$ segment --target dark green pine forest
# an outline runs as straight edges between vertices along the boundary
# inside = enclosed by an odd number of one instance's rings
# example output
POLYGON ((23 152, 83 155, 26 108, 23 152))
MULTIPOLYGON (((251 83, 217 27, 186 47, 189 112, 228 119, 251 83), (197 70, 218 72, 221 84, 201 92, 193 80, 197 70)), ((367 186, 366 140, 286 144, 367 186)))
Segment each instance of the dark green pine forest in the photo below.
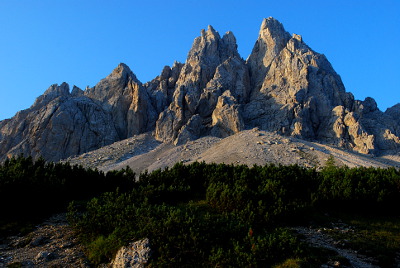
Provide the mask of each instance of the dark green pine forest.
MULTIPOLYGON (((149 238, 153 252, 148 267, 317 267, 336 257, 336 252, 306 244, 294 230, 294 226, 317 226, 339 220, 355 227, 356 231, 346 235, 346 246, 375 259, 380 267, 395 267, 396 257, 400 248, 400 223, 398 206, 400 202, 400 172, 395 169, 336 167, 332 158, 323 168, 309 169, 294 165, 288 166, 268 164, 264 166, 254 166, 196 163, 186 165, 179 163, 170 168, 135 175, 130 168, 106 173, 69 164, 45 162, 42 158, 34 162, 31 158, 17 157, 5 161, 0 167, 0 237, 29 231, 32 226, 52 214, 67 211, 69 221, 85 247, 87 257, 94 266, 110 261, 120 247, 132 241, 149 238)), ((339 239, 342 233, 331 233, 339 239)))

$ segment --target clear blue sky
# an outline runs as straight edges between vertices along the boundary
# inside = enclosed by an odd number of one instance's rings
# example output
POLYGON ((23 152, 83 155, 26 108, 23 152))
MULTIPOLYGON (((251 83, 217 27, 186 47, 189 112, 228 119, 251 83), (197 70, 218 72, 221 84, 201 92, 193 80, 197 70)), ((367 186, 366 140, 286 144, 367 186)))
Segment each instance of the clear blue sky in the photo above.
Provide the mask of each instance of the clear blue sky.
POLYGON ((189 0, 149 1, 121 0, 117 1, 87 0, 0 0, 0 120, 11 117, 19 110, 29 108, 37 97, 43 93, 51 84, 64 82, 81 87, 92 86, 106 76, 121 62, 126 63, 143 83, 157 76, 165 65, 172 65, 175 60, 184 62, 193 41, 209 24, 222 34, 229 30, 235 34, 241 56, 247 58, 257 38, 262 19, 271 16, 281 21, 288 32, 302 35, 304 40, 312 49, 327 56, 334 68, 341 76, 347 90, 353 93, 358 100, 370 96, 375 98, 381 111, 400 102, 399 86, 400 74, 400 0, 317 0, 307 1, 231 0, 197 1, 189 0))

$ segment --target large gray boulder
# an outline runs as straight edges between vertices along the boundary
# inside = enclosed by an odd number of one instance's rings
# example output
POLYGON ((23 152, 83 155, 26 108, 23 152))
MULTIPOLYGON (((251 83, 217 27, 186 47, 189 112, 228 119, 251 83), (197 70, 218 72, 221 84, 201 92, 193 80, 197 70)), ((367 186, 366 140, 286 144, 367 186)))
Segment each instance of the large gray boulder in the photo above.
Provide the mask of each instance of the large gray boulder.
POLYGON ((144 267, 148 262, 152 252, 150 246, 149 238, 145 238, 145 239, 133 242, 126 246, 119 249, 114 259, 111 264, 111 268, 140 268, 144 267))

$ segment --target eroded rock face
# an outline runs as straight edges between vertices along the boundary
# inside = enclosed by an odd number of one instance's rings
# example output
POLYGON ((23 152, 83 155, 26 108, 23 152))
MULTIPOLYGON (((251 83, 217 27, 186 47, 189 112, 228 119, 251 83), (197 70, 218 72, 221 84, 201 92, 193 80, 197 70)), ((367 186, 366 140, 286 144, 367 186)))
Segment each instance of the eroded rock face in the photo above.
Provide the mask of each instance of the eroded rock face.
POLYGON ((85 95, 98 103, 102 106, 103 110, 111 114, 113 123, 118 133, 120 139, 124 139, 153 129, 157 118, 156 110, 153 107, 148 94, 146 90, 141 83, 132 72, 126 64, 121 64, 108 76, 99 82, 96 86, 85 91, 85 95))
POLYGON ((113 72, 94 87, 83 91, 75 86, 70 94, 68 84, 52 85, 42 96, 38 97, 34 104, 28 109, 18 113, 11 119, 0 122, 0 153, 3 159, 8 156, 23 154, 26 156, 30 155, 35 158, 41 156, 48 160, 55 161, 99 148, 125 138, 154 129, 157 116, 146 90, 136 78, 126 65, 120 64, 113 72))
MULTIPOLYGON (((184 126, 189 123, 198 122, 201 118, 202 123, 202 128, 206 129, 211 127, 211 116, 219 98, 225 90, 231 90, 241 101, 246 99, 250 90, 249 77, 248 71, 244 61, 240 57, 237 50, 236 40, 232 32, 227 32, 222 38, 210 25, 207 31, 201 30, 201 36, 195 39, 175 86, 175 91, 173 95, 173 99, 168 108, 161 113, 156 124, 156 138, 162 141, 173 141, 177 139, 181 140, 183 134, 188 137, 188 132, 190 128, 184 126), (190 119, 194 116, 196 116, 195 120, 190 119)), ((198 136, 194 132, 192 136, 198 136)))
POLYGON ((241 131, 244 130, 244 122, 242 118, 241 114, 239 110, 239 106, 236 102, 236 99, 231 95, 230 91, 226 91, 218 98, 218 102, 213 112, 212 117, 212 134, 219 137, 226 137, 241 131))
POLYGON ((159 114, 169 106, 172 101, 173 96, 175 89, 176 83, 179 77, 179 75, 184 64, 177 62, 176 61, 172 67, 166 66, 164 68, 159 76, 144 85, 149 93, 151 98, 152 104, 155 109, 157 114, 159 114))
POLYGON ((259 38, 248 61, 252 74, 251 78, 256 77, 255 87, 251 95, 251 101, 246 105, 244 114, 246 123, 252 126, 258 126, 263 129, 279 132, 283 134, 296 136, 304 138, 315 138, 319 136, 321 131, 326 131, 320 128, 321 124, 331 116, 331 112, 334 107, 341 105, 348 107, 352 105, 353 98, 351 94, 346 93, 340 78, 335 72, 324 56, 313 51, 305 44, 300 36, 294 35, 290 38, 288 33, 284 31, 279 23, 270 18, 264 21, 259 38), (258 73, 254 70, 263 70, 258 73), (270 30, 268 25, 272 25, 270 30))
POLYGON ((281 24, 272 18, 268 18, 263 22, 258 39, 252 53, 247 61, 250 71, 253 86, 249 103, 245 104, 243 116, 246 125, 280 133, 305 139, 314 139, 355 150, 362 153, 371 153, 389 149, 399 148, 398 140, 397 123, 378 110, 374 100, 368 97, 364 102, 356 101, 351 93, 347 93, 340 78, 324 55, 315 52, 306 45, 301 36, 295 34, 291 37, 284 30, 281 24))
POLYGON ((107 145, 118 139, 118 134, 114 126, 109 124, 112 120, 110 114, 106 113, 101 107, 89 98, 83 96, 79 97, 74 97, 69 94, 67 83, 60 86, 53 85, 42 96, 38 98, 33 106, 26 110, 18 112, 12 119, 4 122, 1 126, 0 156, 9 156, 23 154, 26 156, 30 155, 35 158, 42 156, 47 160, 57 161, 70 155, 75 155, 107 145))
POLYGON ((307 46, 300 35, 290 35, 276 19, 263 19, 258 38, 251 53, 246 62, 239 56, 235 36, 230 31, 222 36, 210 26, 196 38, 184 64, 176 62, 172 67, 166 66, 156 78, 143 85, 125 64, 121 64, 95 86, 84 90, 74 87, 71 93, 67 84, 53 85, 28 109, 18 112, 12 119, 0 121, 0 154, 3 158, 22 153, 55 161, 73 155, 80 154, 137 134, 153 131, 157 140, 179 144, 207 135, 226 137, 247 128, 255 127, 284 135, 324 142, 364 153, 375 153, 398 150, 400 145, 400 104, 389 109, 384 113, 380 111, 372 98, 367 98, 363 101, 354 100, 353 94, 347 92, 340 78, 324 55, 317 53, 307 46))
POLYGON ((264 81, 266 75, 273 60, 278 56, 280 52, 286 45, 290 38, 290 34, 286 32, 282 24, 276 20, 270 17, 271 18, 264 19, 260 28, 259 36, 249 57, 247 61, 250 70, 250 74, 252 78, 252 86, 259 89, 264 81))

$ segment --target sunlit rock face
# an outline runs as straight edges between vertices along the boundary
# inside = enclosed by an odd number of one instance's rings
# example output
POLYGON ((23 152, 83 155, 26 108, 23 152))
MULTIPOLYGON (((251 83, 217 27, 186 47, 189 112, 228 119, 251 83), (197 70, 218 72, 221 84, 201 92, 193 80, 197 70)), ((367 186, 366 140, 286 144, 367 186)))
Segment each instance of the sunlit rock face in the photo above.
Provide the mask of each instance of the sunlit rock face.
POLYGON ((255 127, 284 135, 323 142, 363 153, 378 153, 398 151, 400 142, 400 104, 381 112, 372 98, 367 98, 363 101, 355 100, 352 94, 346 91, 340 77, 334 70, 325 56, 314 51, 306 44, 300 35, 288 33, 280 22, 271 17, 263 20, 257 40, 249 57, 245 61, 238 53, 236 39, 231 31, 222 36, 211 26, 201 31, 200 36, 195 39, 184 64, 175 62, 172 67, 165 66, 159 76, 144 84, 139 81, 127 65, 121 63, 105 78, 93 87, 82 90, 74 86, 71 92, 68 84, 53 85, 41 95, 29 109, 18 112, 13 118, 0 121, 0 159, 22 154, 36 158, 42 156, 47 160, 56 161, 74 155, 78 155, 150 130, 159 141, 181 144, 206 135, 225 137, 249 128, 255 127))

